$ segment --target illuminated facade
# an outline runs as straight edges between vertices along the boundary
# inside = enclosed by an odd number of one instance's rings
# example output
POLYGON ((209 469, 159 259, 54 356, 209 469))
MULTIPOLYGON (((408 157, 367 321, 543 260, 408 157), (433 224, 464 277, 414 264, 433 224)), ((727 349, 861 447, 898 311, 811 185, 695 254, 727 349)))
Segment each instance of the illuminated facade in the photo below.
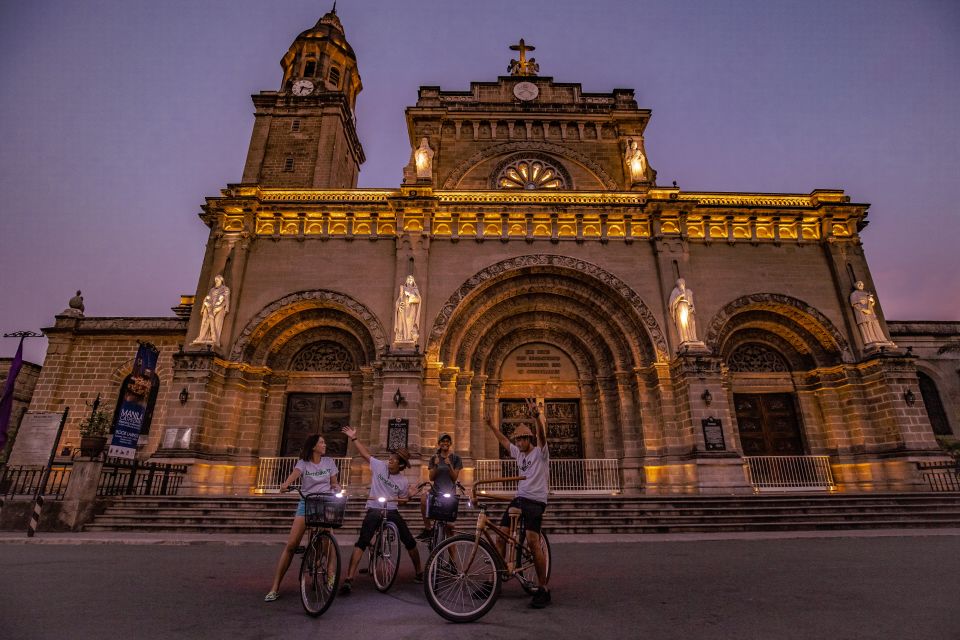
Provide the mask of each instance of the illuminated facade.
MULTIPOLYGON (((195 299, 202 300, 220 273, 232 293, 219 348, 191 346, 201 327, 199 304, 180 328, 184 350, 164 342, 160 373, 166 383, 143 455, 192 464, 190 487, 197 491, 249 492, 261 458, 294 455, 307 432, 322 431, 335 453, 350 453, 337 428, 349 422, 375 451, 384 451, 389 418, 407 419, 413 455, 427 457, 439 432, 449 432, 471 475, 478 460, 499 458, 497 443, 483 428, 484 417, 495 414, 507 427, 518 419, 518 399, 535 395, 546 403, 554 459, 614 460, 622 490, 631 493, 749 492, 744 456, 828 455, 840 490, 910 489, 919 486, 914 463, 939 452, 922 402, 907 403, 904 389, 920 390, 915 359, 899 348, 865 345, 848 301, 858 279, 875 291, 860 243, 868 207, 833 189, 794 194, 702 193, 658 184, 643 139, 652 112, 637 105, 632 89, 596 94, 538 75, 533 60, 514 61, 514 73, 456 92, 421 86, 417 104, 405 110, 412 153, 399 188, 356 189, 364 154, 354 126, 353 107, 362 88, 357 61, 335 13, 298 37, 282 60, 281 89, 253 96, 257 115, 242 181, 207 199, 200 217, 211 230, 195 299), (421 294, 417 341, 395 344, 397 290, 412 274, 421 294), (669 302, 679 277, 697 298, 687 309, 697 340, 683 340, 669 302)), ((50 332, 54 358, 58 336, 74 331, 59 322, 50 332)), ((880 330, 890 333, 877 305, 880 330)))

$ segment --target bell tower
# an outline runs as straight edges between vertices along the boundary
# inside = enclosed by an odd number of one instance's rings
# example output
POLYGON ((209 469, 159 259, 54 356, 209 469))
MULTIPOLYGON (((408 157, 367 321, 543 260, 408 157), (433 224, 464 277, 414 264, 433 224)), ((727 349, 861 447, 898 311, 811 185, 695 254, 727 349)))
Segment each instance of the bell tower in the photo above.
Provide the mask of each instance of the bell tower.
POLYGON ((280 91, 265 91, 253 96, 255 121, 242 181, 273 188, 335 189, 356 187, 360 166, 366 159, 356 132, 354 110, 357 96, 362 88, 355 55, 333 6, 314 26, 297 37, 281 60, 283 73, 280 91))

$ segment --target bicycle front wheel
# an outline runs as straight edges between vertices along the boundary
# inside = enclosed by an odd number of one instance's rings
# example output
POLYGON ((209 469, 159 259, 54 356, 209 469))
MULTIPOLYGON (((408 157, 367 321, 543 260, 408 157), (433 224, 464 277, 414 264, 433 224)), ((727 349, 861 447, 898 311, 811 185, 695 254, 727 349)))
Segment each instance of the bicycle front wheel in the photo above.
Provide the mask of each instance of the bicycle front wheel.
POLYGON ((337 592, 340 575, 340 552, 336 541, 328 531, 321 531, 312 536, 305 550, 300 569, 299 580, 302 605, 307 614, 315 617, 320 615, 329 608, 337 592))
POLYGON ((376 588, 381 592, 386 592, 392 585, 398 572, 401 553, 401 545, 398 528, 393 522, 386 522, 383 527, 374 545, 372 564, 372 571, 376 588))
POLYGON ((478 547, 473 536, 459 535, 445 539, 440 543, 430 556, 426 564, 424 586, 426 597, 431 606, 439 615, 452 622, 471 622, 485 615, 494 605, 500 594, 501 577, 497 567, 496 552, 487 541, 481 539, 478 547))
MULTIPOLYGON (((518 569, 517 574, 519 581, 523 588, 527 593, 532 595, 537 589, 538 582, 537 577, 533 554, 526 544, 517 549, 518 556, 517 565, 518 569)), ((545 533, 541 532, 539 540, 540 548, 543 554, 545 562, 545 578, 549 580, 551 569, 551 548, 547 537, 545 533)))

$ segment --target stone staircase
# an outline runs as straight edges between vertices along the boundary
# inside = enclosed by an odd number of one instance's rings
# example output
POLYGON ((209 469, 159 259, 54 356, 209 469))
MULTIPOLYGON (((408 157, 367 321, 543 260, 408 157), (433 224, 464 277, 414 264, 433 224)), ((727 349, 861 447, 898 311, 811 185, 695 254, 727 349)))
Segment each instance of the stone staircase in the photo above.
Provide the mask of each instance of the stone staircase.
MULTIPOLYGON (((903 528, 960 528, 960 493, 871 493, 827 495, 823 494, 738 496, 693 496, 647 497, 641 496, 553 497, 545 515, 545 528, 551 534, 618 533, 622 534, 866 529, 903 528)), ((174 497, 126 496, 116 498, 106 510, 85 527, 84 531, 122 531, 245 534, 283 534, 288 532, 297 497, 287 496, 214 497, 174 497)), ((356 535, 359 529, 365 500, 353 497, 349 503, 343 526, 338 532, 347 537, 356 535)), ((470 531, 477 511, 463 502, 456 528, 470 531)), ((402 507, 402 512, 414 533, 420 528, 419 507, 412 504, 402 507)), ((499 514, 502 507, 494 504, 490 512, 499 514)))

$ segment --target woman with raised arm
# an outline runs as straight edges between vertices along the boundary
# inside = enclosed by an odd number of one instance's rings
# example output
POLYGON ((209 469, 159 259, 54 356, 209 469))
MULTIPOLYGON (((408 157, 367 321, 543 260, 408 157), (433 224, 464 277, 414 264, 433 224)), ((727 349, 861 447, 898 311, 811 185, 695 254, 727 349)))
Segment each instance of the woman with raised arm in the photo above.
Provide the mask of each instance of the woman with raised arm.
MULTIPOLYGON (((293 470, 280 487, 281 493, 286 492, 297 479, 302 477, 301 490, 303 494, 331 493, 339 491, 338 470, 332 458, 326 456, 326 442, 320 434, 313 434, 306 439, 300 453, 300 458, 293 470)), ((287 542, 280 556, 271 588, 264 600, 269 603, 279 598, 279 587, 305 532, 305 504, 302 497, 298 504, 293 522, 287 542)))
POLYGON ((409 481, 401 472, 409 466, 409 452, 403 447, 392 453, 386 463, 372 456, 367 447, 358 440, 355 429, 348 426, 341 429, 355 445, 361 456, 368 461, 371 473, 371 482, 366 512, 357 541, 351 557, 346 578, 340 589, 340 595, 348 595, 352 590, 352 580, 355 575, 364 550, 368 547, 381 521, 381 506, 377 499, 384 497, 387 501, 387 519, 396 524, 402 544, 407 550, 414 565, 415 573, 415 582, 422 582, 422 568, 416 541, 398 510, 398 504, 406 503, 410 496, 409 481))

